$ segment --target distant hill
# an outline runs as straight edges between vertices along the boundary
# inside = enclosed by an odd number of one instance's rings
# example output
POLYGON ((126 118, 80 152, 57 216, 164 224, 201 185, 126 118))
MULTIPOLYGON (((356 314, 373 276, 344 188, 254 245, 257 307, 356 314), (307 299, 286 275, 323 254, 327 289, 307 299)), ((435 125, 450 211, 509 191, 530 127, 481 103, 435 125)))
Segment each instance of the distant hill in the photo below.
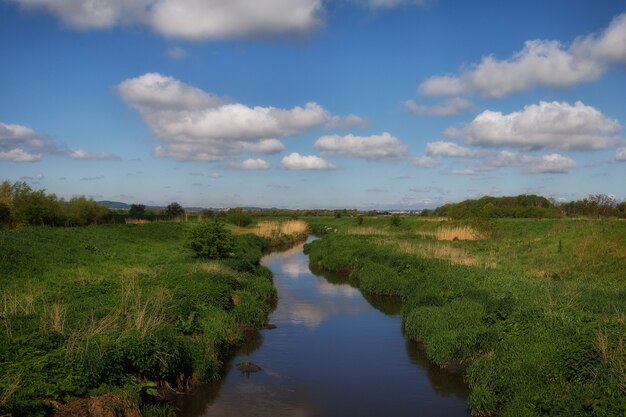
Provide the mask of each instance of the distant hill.
POLYGON ((104 200, 105 201, 97 201, 98 204, 108 207, 110 209, 129 209, 130 205, 126 203, 121 202, 104 200))

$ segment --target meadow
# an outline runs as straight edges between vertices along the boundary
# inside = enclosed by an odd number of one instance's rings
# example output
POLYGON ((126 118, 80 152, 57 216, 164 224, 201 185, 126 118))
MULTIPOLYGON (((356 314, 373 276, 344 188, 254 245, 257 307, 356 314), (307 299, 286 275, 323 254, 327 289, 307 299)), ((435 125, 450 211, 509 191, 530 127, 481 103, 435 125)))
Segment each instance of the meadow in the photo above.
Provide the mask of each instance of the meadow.
POLYGON ((469 404, 474 416, 560 415, 567 416, 617 416, 626 414, 626 224, 624 220, 554 219, 512 219, 457 221, 435 218, 377 216, 363 218, 329 218, 309 220, 311 229, 324 237, 305 247, 314 266, 347 274, 362 290, 377 294, 402 296, 402 314, 405 335, 423 346, 431 360, 443 367, 462 369, 471 390, 469 404))
MULTIPOLYGON (((162 400, 175 391, 183 391, 197 382, 219 378, 222 363, 250 330, 262 327, 276 298, 271 272, 258 264, 264 249, 273 243, 272 238, 283 238, 280 225, 266 223, 263 230, 279 229, 265 237, 256 236, 254 226, 247 230, 229 226, 232 236, 231 252, 223 259, 199 259, 185 245, 191 223, 159 222, 146 224, 108 225, 69 228, 29 227, 0 231, 0 415, 22 416, 71 415, 78 409, 95 406, 87 403, 70 408, 74 397, 104 399, 94 407, 114 409, 115 415, 173 415, 174 411, 162 400)), ((282 228, 295 228, 294 223, 282 228)))

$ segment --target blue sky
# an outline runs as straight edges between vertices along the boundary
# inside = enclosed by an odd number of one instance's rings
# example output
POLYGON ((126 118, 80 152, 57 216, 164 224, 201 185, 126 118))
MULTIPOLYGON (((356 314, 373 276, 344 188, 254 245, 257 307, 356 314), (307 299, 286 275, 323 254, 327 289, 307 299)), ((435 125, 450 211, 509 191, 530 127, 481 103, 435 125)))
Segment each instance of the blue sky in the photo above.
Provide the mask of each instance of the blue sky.
POLYGON ((591 193, 608 193, 625 200, 626 146, 626 7, 622 1, 488 1, 476 2, 385 0, 235 0, 231 1, 169 0, 0 0, 0 179, 22 180, 66 198, 82 195, 131 203, 166 204, 174 200, 189 206, 336 207, 417 209, 484 195, 534 193, 566 200, 581 198, 591 193))

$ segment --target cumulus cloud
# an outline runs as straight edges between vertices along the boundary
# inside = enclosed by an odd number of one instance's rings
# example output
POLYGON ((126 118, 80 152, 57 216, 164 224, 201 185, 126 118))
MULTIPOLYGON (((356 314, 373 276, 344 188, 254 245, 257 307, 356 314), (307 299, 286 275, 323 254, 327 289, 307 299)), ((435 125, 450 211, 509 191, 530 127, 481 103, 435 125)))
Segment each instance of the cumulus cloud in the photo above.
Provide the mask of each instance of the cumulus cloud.
MULTIPOLYGON (((154 156, 167 157, 179 160, 192 160, 215 161, 244 152, 271 154, 281 152, 285 147, 276 137, 290 136, 311 128, 325 126, 330 123, 342 123, 342 118, 333 115, 316 103, 312 102, 289 109, 281 109, 273 107, 250 107, 244 104, 228 102, 214 95, 170 77, 155 73, 148 73, 138 77, 128 79, 119 84, 118 89, 119 95, 132 107, 138 110, 155 135, 167 144, 154 148, 154 156)), ((346 121, 354 120, 354 116, 349 116, 346 121)))
POLYGON ((618 161, 626 161, 626 147, 622 147, 617 149, 615 155, 615 159, 618 161))
POLYGON ((91 152, 80 149, 76 150, 71 150, 66 153, 70 158, 78 160, 116 160, 120 158, 116 155, 114 155, 103 151, 97 152, 91 152))
POLYGON ((560 42, 552 40, 532 40, 525 42, 524 48, 507 59, 501 60, 492 55, 483 57, 481 62, 463 69, 458 75, 433 76, 422 83, 419 88, 420 94, 433 97, 466 95, 476 93, 486 97, 499 97, 541 86, 564 88, 583 82, 594 81, 606 72, 610 65, 626 63, 626 13, 616 17, 602 34, 578 38, 568 48, 560 42))
POLYGON ((264 160, 259 158, 254 159, 250 158, 238 163, 232 163, 230 166, 231 168, 247 170, 266 170, 271 168, 271 164, 264 160))
POLYGON ((469 157, 474 156, 475 152, 468 148, 464 147, 452 142, 442 141, 428 142, 426 148, 426 153, 428 156, 451 157, 469 157))
POLYGON ((0 160, 6 160, 16 162, 32 162, 39 161, 42 157, 44 152, 49 151, 52 147, 51 142, 31 128, 21 125, 0 123, 0 160))
POLYGON ((399 140, 387 132, 384 132, 380 135, 374 135, 362 137, 350 134, 345 136, 334 135, 324 136, 318 139, 314 144, 317 149, 321 151, 323 155, 358 157, 370 160, 394 160, 404 158, 408 155, 408 148, 399 140))
POLYGON ((419 105, 412 100, 408 100, 404 102, 405 107, 414 115, 429 116, 450 116, 459 114, 473 106, 470 100, 460 97, 456 97, 444 101, 439 104, 431 106, 419 105))
POLYGON ((417 167, 424 168, 429 168, 434 167, 440 164, 441 163, 437 160, 429 156, 422 156, 414 159, 411 162, 412 165, 417 167))
POLYGON ((166 37, 196 40, 269 37, 285 35, 306 35, 323 24, 323 6, 321 0, 258 0, 253 2, 246 0, 111 0, 86 1, 79 0, 13 0, 27 10, 43 10, 57 17, 68 26, 83 30, 108 28, 120 25, 139 24, 148 26, 157 33, 166 37))
POLYGON ((523 110, 504 115, 502 113, 487 110, 478 115, 469 125, 465 127, 464 132, 470 144, 481 146, 511 146, 529 149, 543 149, 578 150, 603 149, 616 145, 622 126, 615 120, 609 119, 596 109, 579 101, 572 105, 565 102, 546 102, 525 106, 523 110))
POLYGON ((282 158, 281 163, 284 168, 290 170, 332 170, 336 167, 322 158, 314 155, 301 155, 296 152, 294 152, 289 155, 282 158))
POLYGON ((520 166, 525 172, 532 173, 567 173, 576 166, 575 160, 556 153, 546 155, 538 156, 525 155, 517 152, 505 151, 501 151, 493 158, 486 160, 486 167, 499 167, 520 166))

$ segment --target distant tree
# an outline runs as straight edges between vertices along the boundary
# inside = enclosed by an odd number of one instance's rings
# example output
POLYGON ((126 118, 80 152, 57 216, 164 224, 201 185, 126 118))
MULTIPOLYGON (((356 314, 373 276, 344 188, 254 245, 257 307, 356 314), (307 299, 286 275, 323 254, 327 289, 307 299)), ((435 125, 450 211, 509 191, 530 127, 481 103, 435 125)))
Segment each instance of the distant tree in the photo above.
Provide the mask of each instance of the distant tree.
POLYGON ((362 225, 364 222, 364 216, 362 214, 358 214, 356 217, 357 225, 362 225))
POLYGON ((615 196, 604 194, 597 194, 593 195, 590 195, 588 199, 591 204, 592 209, 594 214, 599 217, 605 217, 613 214, 614 210, 617 206, 617 202, 615 196))
POLYGON ((396 227, 397 227, 400 225, 401 221, 401 217, 397 214, 393 214, 391 217, 390 222, 391 226, 396 227))
POLYGON ((235 208, 231 208, 228 212, 227 218, 229 222, 239 227, 244 227, 250 224, 252 221, 251 215, 241 208, 237 207, 235 208))
POLYGON ((334 213, 335 218, 341 218, 342 214, 342 211, 340 210, 336 210, 334 213))
POLYGON ((131 204, 130 208, 128 213, 130 217, 138 217, 144 215, 146 210, 145 205, 141 204, 131 204))
POLYGON ((180 204, 176 202, 173 202, 167 206, 165 212, 168 217, 173 218, 179 217, 184 215, 185 214, 185 210, 183 208, 180 204))

